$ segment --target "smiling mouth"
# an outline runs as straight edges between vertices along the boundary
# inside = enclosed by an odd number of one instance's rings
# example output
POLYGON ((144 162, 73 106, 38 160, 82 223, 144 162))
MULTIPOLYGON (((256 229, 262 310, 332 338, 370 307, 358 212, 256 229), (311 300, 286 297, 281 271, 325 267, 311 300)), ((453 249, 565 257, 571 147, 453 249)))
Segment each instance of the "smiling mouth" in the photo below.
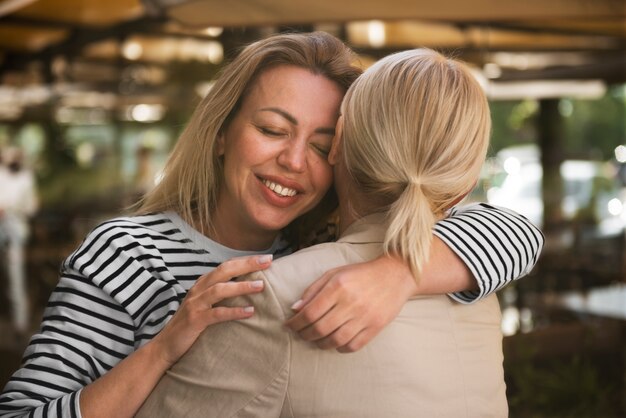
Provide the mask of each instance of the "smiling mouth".
POLYGON ((274 182, 270 181, 266 179, 262 179, 262 183, 268 188, 278 195, 284 197, 288 197, 295 196, 298 192, 294 189, 292 189, 274 182))

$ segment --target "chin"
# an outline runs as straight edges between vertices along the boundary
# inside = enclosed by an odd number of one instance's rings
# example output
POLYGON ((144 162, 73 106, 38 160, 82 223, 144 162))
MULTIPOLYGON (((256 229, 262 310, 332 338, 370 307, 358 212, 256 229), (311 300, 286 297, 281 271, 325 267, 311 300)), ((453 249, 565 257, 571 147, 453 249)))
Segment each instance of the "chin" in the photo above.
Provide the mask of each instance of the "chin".
POLYGON ((283 217, 269 220, 266 217, 264 221, 258 222, 259 227, 265 230, 275 232, 279 232, 286 227, 298 217, 295 216, 287 218, 283 217))

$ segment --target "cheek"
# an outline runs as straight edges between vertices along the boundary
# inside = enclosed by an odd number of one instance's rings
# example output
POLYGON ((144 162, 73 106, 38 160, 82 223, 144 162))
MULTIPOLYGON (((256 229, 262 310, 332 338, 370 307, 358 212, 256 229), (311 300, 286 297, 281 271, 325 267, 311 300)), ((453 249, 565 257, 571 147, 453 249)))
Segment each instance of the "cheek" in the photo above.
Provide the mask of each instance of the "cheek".
POLYGON ((333 181, 333 170, 331 165, 325 162, 320 161, 315 164, 312 171, 312 179, 314 186, 316 190, 316 197, 318 201, 323 197, 331 186, 333 181))
POLYGON ((237 139, 232 139, 226 143, 224 155, 223 153, 225 167, 225 171, 229 172, 232 175, 236 175, 247 169, 250 165, 254 163, 255 159, 259 153, 255 144, 250 144, 250 141, 244 141, 237 139))

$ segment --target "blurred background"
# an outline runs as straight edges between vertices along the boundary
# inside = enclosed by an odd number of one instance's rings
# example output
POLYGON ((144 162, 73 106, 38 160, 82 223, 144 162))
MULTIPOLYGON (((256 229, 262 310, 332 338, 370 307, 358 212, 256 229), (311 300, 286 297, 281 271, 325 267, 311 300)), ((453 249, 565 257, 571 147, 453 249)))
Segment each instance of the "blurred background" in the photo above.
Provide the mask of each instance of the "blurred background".
POLYGON ((4 0, 0 2, 0 153, 5 168, 0 173, 0 214, 14 213, 6 234, 19 234, 23 246, 13 249, 0 234, 0 326, 0 386, 18 366, 28 336, 35 331, 50 293, 56 282, 60 264, 97 222, 117 215, 157 182, 165 160, 196 103, 209 91, 216 72, 245 44, 276 32, 322 30, 338 36, 357 51, 364 67, 397 50, 427 46, 469 62, 489 97, 494 122, 489 159, 480 183, 470 198, 509 207, 525 215, 542 228, 548 241, 538 264, 530 276, 500 292, 505 338, 505 368, 511 417, 626 417, 626 5, 624 0, 475 0, 358 0, 304 2, 280 0, 143 0, 4 0), (14 267, 21 262, 25 266, 23 295, 12 285, 20 274, 14 267), (21 313, 10 306, 11 297, 24 300, 27 308, 21 313))

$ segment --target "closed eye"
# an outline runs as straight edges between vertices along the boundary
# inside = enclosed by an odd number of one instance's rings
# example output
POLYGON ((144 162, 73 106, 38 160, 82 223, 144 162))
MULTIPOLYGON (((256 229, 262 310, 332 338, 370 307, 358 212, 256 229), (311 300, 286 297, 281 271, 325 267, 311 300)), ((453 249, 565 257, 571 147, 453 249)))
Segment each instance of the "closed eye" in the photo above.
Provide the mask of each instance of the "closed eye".
POLYGON ((275 137, 284 136, 285 134, 284 132, 264 127, 257 127, 258 130, 263 134, 268 136, 275 137))
POLYGON ((315 144, 312 145, 316 152, 325 158, 327 158, 329 154, 330 150, 328 147, 323 146, 315 144))

